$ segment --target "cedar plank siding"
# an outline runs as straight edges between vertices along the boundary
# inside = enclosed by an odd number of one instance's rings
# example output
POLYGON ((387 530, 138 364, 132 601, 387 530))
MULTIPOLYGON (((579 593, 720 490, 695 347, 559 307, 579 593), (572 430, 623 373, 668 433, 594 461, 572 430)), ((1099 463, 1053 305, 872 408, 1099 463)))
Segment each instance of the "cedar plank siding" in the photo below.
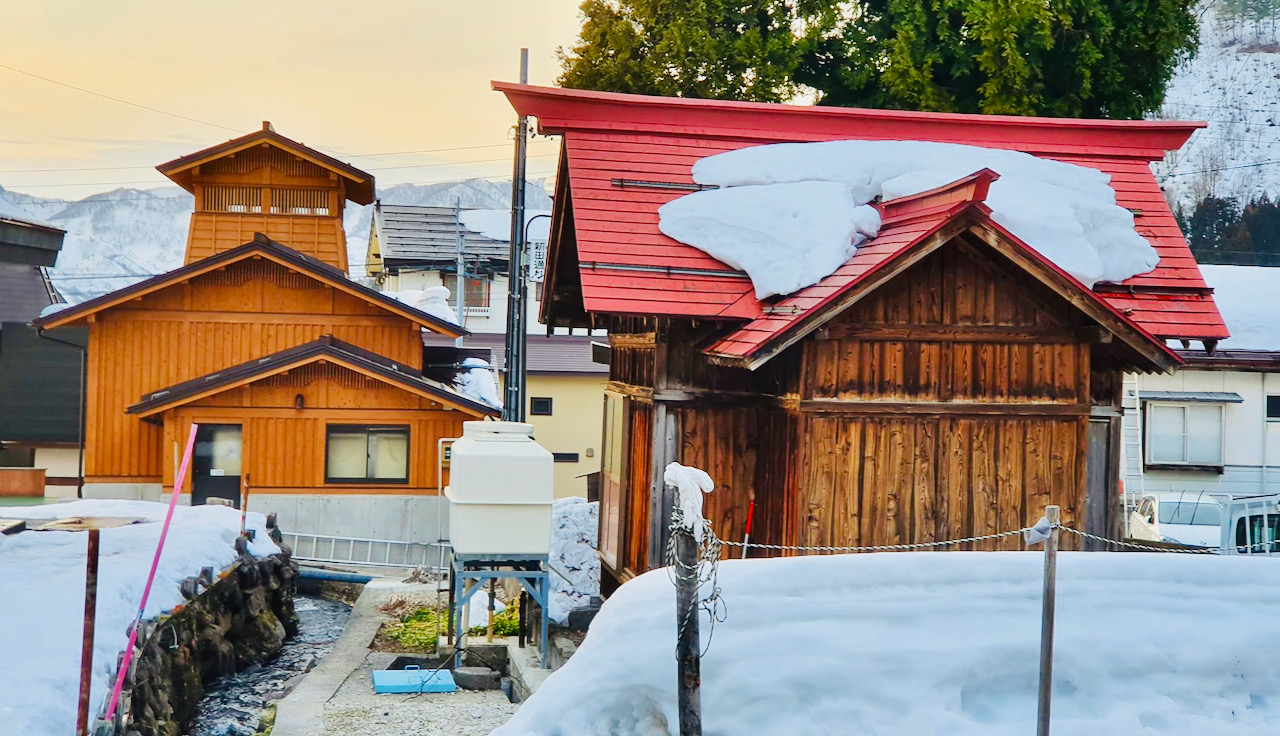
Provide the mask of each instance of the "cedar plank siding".
MULTIPOLYGON (((338 366, 320 363, 308 365, 178 407, 165 422, 165 446, 171 448, 185 438, 192 422, 242 424, 243 471, 250 475, 254 493, 312 493, 321 487, 330 492, 353 493, 431 493, 442 487, 436 477, 436 437, 461 437, 462 423, 470 418, 460 412, 443 409, 438 403, 338 366), (326 424, 338 424, 408 425, 411 429, 408 483, 325 484, 326 424), (305 409, 295 409, 295 395, 303 395, 305 409), (281 462, 280 458, 293 458, 294 462, 281 462)), ((167 491, 173 484, 173 462, 163 464, 163 482, 167 491)))
POLYGON ((199 276, 96 314, 90 324, 89 398, 87 402, 86 475, 90 482, 159 482, 173 461, 161 447, 161 428, 125 414, 125 409, 148 392, 301 344, 326 334, 421 370, 422 358, 419 326, 368 303, 261 258, 233 263, 224 270, 199 276))
MULTIPOLYGON (((630 416, 662 402, 679 426, 678 462, 707 470, 718 488, 704 499, 704 514, 722 539, 741 541, 752 501, 756 505, 751 538, 755 542, 811 546, 859 546, 937 541, 1006 531, 1034 523, 1049 503, 1061 505, 1064 524, 1084 524, 1088 425, 1092 406, 1118 407, 1118 371, 1093 354, 1090 334, 1071 305, 993 255, 987 245, 961 237, 926 258, 754 372, 710 364, 699 350, 731 327, 677 320, 615 319, 611 324, 611 390, 625 396, 630 416), (647 332, 629 335, 612 331, 639 327, 647 332)), ((621 581, 639 573, 651 546, 650 487, 633 473, 623 496, 621 569, 610 571, 621 581)), ((628 466, 650 469, 654 431, 632 422, 628 466)), ((960 549, 1021 549, 1021 538, 1009 537, 960 549)), ((776 554, 753 549, 753 557, 776 554)))

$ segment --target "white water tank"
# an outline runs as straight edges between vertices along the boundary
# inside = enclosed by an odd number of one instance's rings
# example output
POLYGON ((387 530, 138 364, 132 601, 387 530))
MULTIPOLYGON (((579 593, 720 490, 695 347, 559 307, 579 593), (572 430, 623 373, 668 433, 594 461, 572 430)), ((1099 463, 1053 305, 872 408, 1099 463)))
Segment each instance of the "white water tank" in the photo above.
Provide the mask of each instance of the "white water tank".
POLYGON ((456 554, 519 555, 548 555, 550 550, 552 504, 554 500, 553 454, 532 440, 533 426, 527 423, 482 421, 464 422, 463 437, 451 445, 450 483, 444 491, 450 503, 449 515, 450 541, 456 554))

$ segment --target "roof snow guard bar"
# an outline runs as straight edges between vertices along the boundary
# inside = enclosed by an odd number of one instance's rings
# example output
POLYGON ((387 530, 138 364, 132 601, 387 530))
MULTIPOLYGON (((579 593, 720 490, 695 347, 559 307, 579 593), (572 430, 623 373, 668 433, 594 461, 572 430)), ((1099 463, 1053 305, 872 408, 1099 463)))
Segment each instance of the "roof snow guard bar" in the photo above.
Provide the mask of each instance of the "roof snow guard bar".
POLYGON ((698 191, 721 188, 717 185, 708 185, 692 183, 670 182, 617 178, 611 179, 611 184, 623 189, 634 188, 687 191, 698 191))

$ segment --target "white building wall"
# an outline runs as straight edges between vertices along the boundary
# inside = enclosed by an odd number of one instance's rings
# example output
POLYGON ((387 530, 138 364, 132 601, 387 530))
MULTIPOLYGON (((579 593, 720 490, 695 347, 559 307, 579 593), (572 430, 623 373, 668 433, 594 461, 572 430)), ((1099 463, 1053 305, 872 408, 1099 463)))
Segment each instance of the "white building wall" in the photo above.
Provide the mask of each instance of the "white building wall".
MULTIPOLYGON (((79 478, 80 452, 78 448, 43 448, 39 447, 35 449, 33 467, 46 469, 45 478, 79 478)), ((45 484, 45 497, 50 498, 76 498, 77 487, 73 485, 61 485, 45 484)))
POLYGON ((1181 369, 1172 374, 1137 375, 1136 380, 1140 392, 1163 391, 1227 392, 1240 395, 1244 402, 1223 404, 1224 464, 1223 473, 1188 470, 1145 470, 1143 477, 1144 490, 1201 491, 1247 495, 1280 490, 1280 421, 1266 419, 1266 396, 1280 394, 1280 376, 1254 372, 1181 369))
MULTIPOLYGON (((490 282, 489 304, 485 305, 469 304, 466 309, 467 315, 460 315, 466 329, 479 333, 504 333, 506 329, 508 294, 508 277, 496 275, 490 282)), ((441 271, 423 271, 403 269, 398 273, 389 275, 381 289, 387 291, 420 290, 435 286, 445 286, 451 290, 450 302, 451 306, 455 304, 456 279, 450 274, 442 275, 441 271)), ((538 322, 539 304, 537 300, 537 284, 530 284, 527 329, 530 334, 543 334, 546 328, 538 322)))

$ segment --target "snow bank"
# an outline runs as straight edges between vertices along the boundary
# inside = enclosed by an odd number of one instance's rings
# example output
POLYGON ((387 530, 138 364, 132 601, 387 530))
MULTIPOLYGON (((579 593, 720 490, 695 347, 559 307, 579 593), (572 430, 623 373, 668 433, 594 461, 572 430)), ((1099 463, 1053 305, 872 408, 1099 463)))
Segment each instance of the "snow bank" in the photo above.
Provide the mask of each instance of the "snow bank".
MULTIPOLYGON (((460 215, 462 225, 472 231, 494 240, 509 242, 511 235, 512 211, 508 209, 476 209, 472 210, 463 210, 460 215)), ((546 242, 549 237, 551 211, 525 209, 525 218, 529 242, 546 242)))
POLYGON ((989 167, 1001 175, 986 199, 995 220, 1089 287, 1100 281, 1119 281, 1154 269, 1159 259, 1153 247, 1135 231, 1132 213, 1117 205, 1108 175, 1091 168, 1047 160, 1020 152, 954 144, 913 141, 837 141, 754 146, 701 159, 692 168, 696 183, 721 187, 687 195, 660 207, 660 230, 750 274, 758 297, 791 293, 828 275, 851 255, 857 244, 877 231, 880 219, 868 213, 867 203, 878 197, 890 199, 926 191, 989 167))
MULTIPOLYGON (((87 536, 84 532, 25 532, 12 536, 0 536, 0 650, 6 663, 0 670, 0 731, 28 736, 61 736, 74 732, 77 708, 87 536)), ((102 531, 91 709, 96 714, 109 691, 118 654, 125 647, 163 523, 147 523, 102 531)), ((222 571, 236 560, 233 544, 239 532, 240 512, 220 506, 177 506, 145 614, 149 619, 184 602, 179 590, 180 582, 207 565, 222 571)), ((50 519, 77 516, 124 516, 162 522, 167 509, 165 503, 95 500, 34 507, 4 507, 3 515, 11 518, 50 519)), ((258 557, 279 552, 269 539, 262 514, 249 513, 248 526, 257 532, 249 551, 258 557)))
POLYGON ((1207 284, 1214 289, 1213 299, 1225 321, 1231 336, 1220 345, 1226 349, 1280 350, 1280 323, 1273 300, 1280 291, 1280 267, 1220 265, 1200 265, 1200 270, 1207 284))
MULTIPOLYGON (((705 734, 808 734, 1016 736, 1034 732, 1043 556, 1039 553, 888 553, 722 562, 718 579, 729 614, 716 628, 703 662, 701 700, 705 734)), ((1053 712, 1054 733, 1062 736, 1106 734, 1253 735, 1272 732, 1280 714, 1279 629, 1273 624, 1280 597, 1280 566, 1268 559, 1125 553, 1065 553, 1060 556, 1053 712)), ((494 736, 665 736, 677 730, 674 589, 665 570, 655 570, 623 585, 605 604, 575 656, 549 679, 494 736)))
POLYGON ((460 393, 467 397, 497 409, 503 409, 502 401, 499 395, 496 382, 490 364, 483 359, 471 357, 463 360, 462 365, 466 370, 458 374, 454 380, 454 385, 460 393))
POLYGON ((566 624, 569 611, 589 604, 591 598, 599 596, 600 567, 597 553, 598 525, 598 502, 589 502, 583 497, 567 497, 554 501, 552 513, 552 546, 550 562, 561 573, 568 577, 570 582, 566 582, 554 571, 551 575, 551 596, 549 604, 549 619, 561 625, 566 624))

